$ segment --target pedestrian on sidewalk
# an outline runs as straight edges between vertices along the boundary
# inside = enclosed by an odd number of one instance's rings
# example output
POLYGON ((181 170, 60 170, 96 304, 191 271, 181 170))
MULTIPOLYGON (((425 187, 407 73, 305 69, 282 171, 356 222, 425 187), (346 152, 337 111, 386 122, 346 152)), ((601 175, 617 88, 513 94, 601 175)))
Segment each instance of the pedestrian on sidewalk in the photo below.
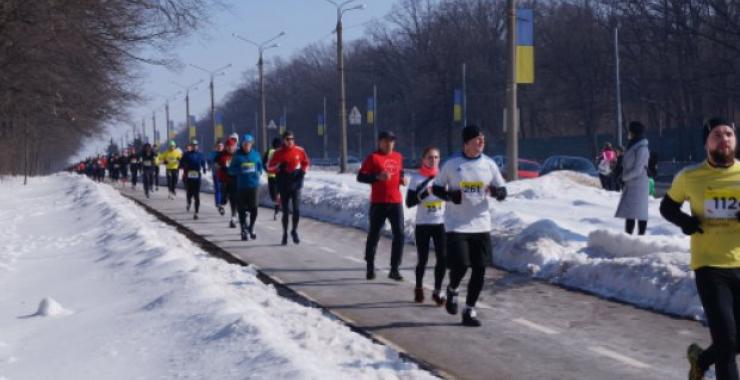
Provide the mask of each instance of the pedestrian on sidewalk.
MULTIPOLYGON (((280 200, 277 182, 276 173, 268 173, 268 189, 270 198, 274 205, 274 212, 273 219, 276 220, 277 216, 280 211, 280 200)), ((272 142, 272 147, 264 154, 263 163, 269 163, 276 150, 280 148, 281 144, 282 144, 280 138, 274 138, 272 142)))
POLYGON ((403 200, 400 187, 408 184, 408 178, 404 175, 402 155, 394 150, 396 141, 395 133, 388 131, 382 131, 378 137, 378 149, 366 157, 357 175, 357 182, 371 184, 369 219, 369 226, 365 249, 366 277, 369 281, 375 278, 375 256, 381 230, 385 224, 386 218, 390 222, 392 234, 392 245, 389 278, 398 281, 404 280, 399 271, 402 260, 403 247, 405 239, 404 232, 403 200))
POLYGON ((152 150, 152 146, 148 143, 143 146, 143 149, 140 155, 141 161, 143 182, 144 190, 146 198, 150 198, 150 193, 152 192, 153 188, 156 163, 156 153, 152 150))
POLYGON ((447 201, 444 218, 446 234, 448 266, 450 270, 446 301, 446 312, 455 315, 458 311, 458 288, 469 267, 472 271, 467 290, 466 304, 462 314, 462 325, 475 327, 481 324, 476 314, 475 307, 483 287, 486 267, 490 264, 492 252, 491 241, 491 215, 489 203, 489 196, 501 202, 507 197, 505 182, 496 163, 483 153, 485 145, 485 138, 480 128, 474 125, 468 125, 462 131, 463 149, 462 153, 451 158, 444 164, 435 179, 432 190, 434 195, 447 201))
POLYGON ((439 306, 444 305, 445 299, 441 292, 442 283, 446 270, 446 245, 444 223, 444 201, 432 194, 432 184, 439 171, 440 151, 437 147, 426 147, 422 155, 422 165, 417 173, 412 174, 406 197, 406 207, 411 208, 419 205, 416 212, 415 227, 415 241, 418 257, 415 273, 416 277, 416 285, 414 293, 415 302, 420 303, 424 301, 423 280, 429 255, 430 241, 434 242, 436 261, 434 271, 434 289, 432 295, 433 301, 439 306))
POLYGON ((629 142, 622 161, 622 179, 624 186, 615 217, 625 219, 625 232, 630 235, 634 233, 635 223, 638 223, 638 235, 645 235, 648 221, 649 191, 649 180, 647 170, 650 153, 648 146, 648 141, 645 136, 645 126, 636 120, 629 124, 628 130, 629 142))
POLYGON ((691 267, 695 272, 695 280, 698 294, 703 306, 712 341, 711 346, 704 350, 695 343, 688 347, 688 358, 690 365, 689 380, 702 380, 710 367, 715 365, 716 380, 735 380, 739 379, 736 361, 740 339, 740 213, 735 202, 740 196, 740 162, 736 159, 737 141, 734 124, 721 118, 715 118, 706 122, 702 128, 707 159, 700 164, 686 168, 676 175, 668 192, 661 202, 660 211, 665 219, 680 227, 683 233, 691 237, 691 267), (691 215, 684 213, 681 209, 685 201, 689 202, 691 215))
POLYGON ((206 162, 211 172, 213 186, 214 198, 214 204, 217 209, 221 215, 224 215, 224 209, 221 205, 223 196, 223 189, 220 182, 217 177, 218 165, 216 158, 219 153, 223 151, 224 147, 223 143, 219 141, 215 145, 213 151, 209 152, 206 162))
POLYGON ((285 131, 282 136, 283 138, 283 144, 279 149, 275 151, 268 165, 268 171, 276 174, 277 184, 281 202, 283 234, 281 245, 287 245, 288 238, 289 212, 292 216, 292 227, 291 234, 294 244, 299 244, 300 241, 297 229, 300 217, 300 197, 305 175, 309 167, 309 159, 304 149, 296 144, 293 132, 289 131, 285 131))
POLYGON ((236 184, 238 212, 241 231, 241 239, 244 241, 256 239, 255 226, 258 213, 258 191, 263 170, 263 164, 258 151, 253 149, 254 139, 251 134, 245 134, 241 142, 241 149, 236 153, 232 159, 229 167, 229 171, 236 179, 236 184), (248 224, 246 216, 247 212, 249 215, 248 224))
POLYGON ((198 141, 193 139, 186 152, 182 157, 180 164, 183 174, 184 182, 186 190, 186 210, 189 212, 194 199, 194 210, 193 219, 197 221, 200 203, 201 175, 207 173, 204 155, 198 150, 198 141))
POLYGON ((238 135, 234 133, 227 139, 223 150, 216 156, 215 160, 218 167, 217 176, 220 185, 224 192, 219 209, 219 213, 224 214, 224 206, 228 203, 230 206, 230 215, 229 228, 236 228, 237 212, 236 183, 236 178, 230 174, 228 169, 235 153, 238 148, 238 135))

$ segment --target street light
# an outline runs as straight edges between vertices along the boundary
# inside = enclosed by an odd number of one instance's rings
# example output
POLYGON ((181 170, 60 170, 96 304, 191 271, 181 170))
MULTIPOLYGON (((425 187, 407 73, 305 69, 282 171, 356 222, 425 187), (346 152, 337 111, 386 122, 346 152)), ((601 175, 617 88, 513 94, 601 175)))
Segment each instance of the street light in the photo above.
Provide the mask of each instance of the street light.
POLYGON ((216 128, 215 108, 214 91, 214 77, 216 76, 225 75, 224 70, 225 70, 233 65, 229 64, 214 70, 209 70, 191 63, 190 66, 197 69, 207 73, 210 75, 210 85, 211 109, 211 113, 212 127, 215 134, 216 128))
POLYGON ((232 36, 240 40, 253 45, 258 48, 259 55, 258 64, 257 62, 259 72, 261 113, 260 128, 261 137, 260 142, 261 151, 266 151, 267 147, 266 109, 265 85, 264 80, 264 72, 263 68, 264 64, 263 59, 263 54, 266 50, 279 47, 280 45, 273 42, 286 34, 283 30, 279 34, 263 42, 258 43, 241 36, 236 33, 232 33, 232 36))
POLYGON ((351 5, 357 0, 348 0, 338 3, 332 0, 325 0, 335 6, 337 11, 337 22, 336 26, 337 42, 338 87, 340 132, 340 173, 347 173, 347 130, 346 107, 346 100, 344 76, 344 63, 343 54, 342 31, 342 18, 345 13, 354 10, 360 10, 365 9, 365 4, 351 5))
POLYGON ((196 90, 198 85, 204 81, 200 80, 190 85, 183 85, 173 81, 170 82, 180 87, 185 91, 186 97, 185 95, 186 111, 186 128, 189 132, 190 125, 189 96, 189 92, 192 90, 196 90))

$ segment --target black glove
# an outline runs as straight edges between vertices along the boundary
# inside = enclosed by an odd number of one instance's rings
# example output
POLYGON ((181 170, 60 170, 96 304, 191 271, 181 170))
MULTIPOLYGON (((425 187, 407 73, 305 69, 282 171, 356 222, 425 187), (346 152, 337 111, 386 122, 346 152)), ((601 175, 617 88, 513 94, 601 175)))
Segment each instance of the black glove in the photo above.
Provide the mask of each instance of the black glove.
POLYGON ((736 218, 738 221, 739 223, 740 221, 740 212, 739 210, 737 214, 736 212, 736 218))
POLYGON ((462 191, 460 190, 449 190, 448 193, 449 199, 455 204, 461 204, 462 200, 462 191))
POLYGON ((426 198, 430 195, 429 189, 427 188, 425 188, 419 191, 417 196, 419 200, 422 200, 426 198))
POLYGON ((698 218, 694 216, 690 216, 683 221, 680 226, 683 233, 690 236, 698 232, 703 234, 704 232, 701 227, 701 223, 698 218))
POLYGON ((491 185, 489 188, 490 195, 500 202, 506 199, 507 195, 507 189, 504 187, 496 187, 491 185))

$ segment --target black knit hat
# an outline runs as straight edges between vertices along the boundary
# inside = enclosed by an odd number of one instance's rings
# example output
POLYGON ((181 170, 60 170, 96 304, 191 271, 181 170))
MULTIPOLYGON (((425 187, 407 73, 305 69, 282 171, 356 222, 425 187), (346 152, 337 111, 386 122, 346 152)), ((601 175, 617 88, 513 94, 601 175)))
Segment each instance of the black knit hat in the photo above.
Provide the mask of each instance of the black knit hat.
POLYGON ((629 123, 628 130, 632 135, 636 137, 640 137, 644 135, 646 127, 641 122, 637 121, 634 121, 629 123))
POLYGON ((710 119, 705 122, 702 128, 703 136, 703 143, 706 144, 709 135, 714 128, 720 126, 725 125, 730 127, 734 130, 735 129, 734 124, 725 119, 719 117, 715 117, 710 119))
POLYGON ((463 143, 466 143, 472 139, 473 139, 481 135, 482 133, 480 129, 477 125, 468 125, 464 127, 462 131, 462 135, 463 143))

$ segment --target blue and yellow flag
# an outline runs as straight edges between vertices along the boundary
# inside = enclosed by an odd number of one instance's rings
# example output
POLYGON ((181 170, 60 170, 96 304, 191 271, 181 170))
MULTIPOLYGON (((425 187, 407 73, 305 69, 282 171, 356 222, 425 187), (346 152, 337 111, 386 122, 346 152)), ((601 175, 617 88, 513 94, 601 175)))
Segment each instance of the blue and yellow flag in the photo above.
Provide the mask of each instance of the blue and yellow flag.
POLYGON ((189 135, 189 140, 196 138, 196 119, 194 115, 190 115, 189 118, 189 132, 188 137, 189 135))
POLYGON ((367 117, 366 119, 368 124, 374 124, 375 108, 375 102, 373 97, 369 97, 367 101, 367 117))
POLYGON ((175 138, 176 134, 174 128, 174 121, 172 120, 169 121, 168 132, 168 139, 171 140, 175 138))
POLYGON ((279 121, 279 132, 281 136, 285 131, 286 129, 286 123, 285 116, 283 115, 281 115, 279 121))
POLYGON ((532 9, 517 9, 516 32, 516 37, 517 41, 516 52, 516 82, 519 84, 534 84, 534 15, 532 9))
POLYGON ((224 134, 223 117, 221 113, 217 112, 215 116, 216 124, 215 122, 214 136, 214 140, 218 140, 222 139, 224 134))
POLYGON ((318 131, 318 136, 323 136, 325 132, 325 129, 324 118, 323 114, 318 114, 318 118, 317 116, 318 122, 318 126, 317 133, 318 131))
POLYGON ((453 95, 454 99, 453 114, 453 120, 456 122, 461 122, 462 120, 462 91, 459 89, 455 89, 453 95))

